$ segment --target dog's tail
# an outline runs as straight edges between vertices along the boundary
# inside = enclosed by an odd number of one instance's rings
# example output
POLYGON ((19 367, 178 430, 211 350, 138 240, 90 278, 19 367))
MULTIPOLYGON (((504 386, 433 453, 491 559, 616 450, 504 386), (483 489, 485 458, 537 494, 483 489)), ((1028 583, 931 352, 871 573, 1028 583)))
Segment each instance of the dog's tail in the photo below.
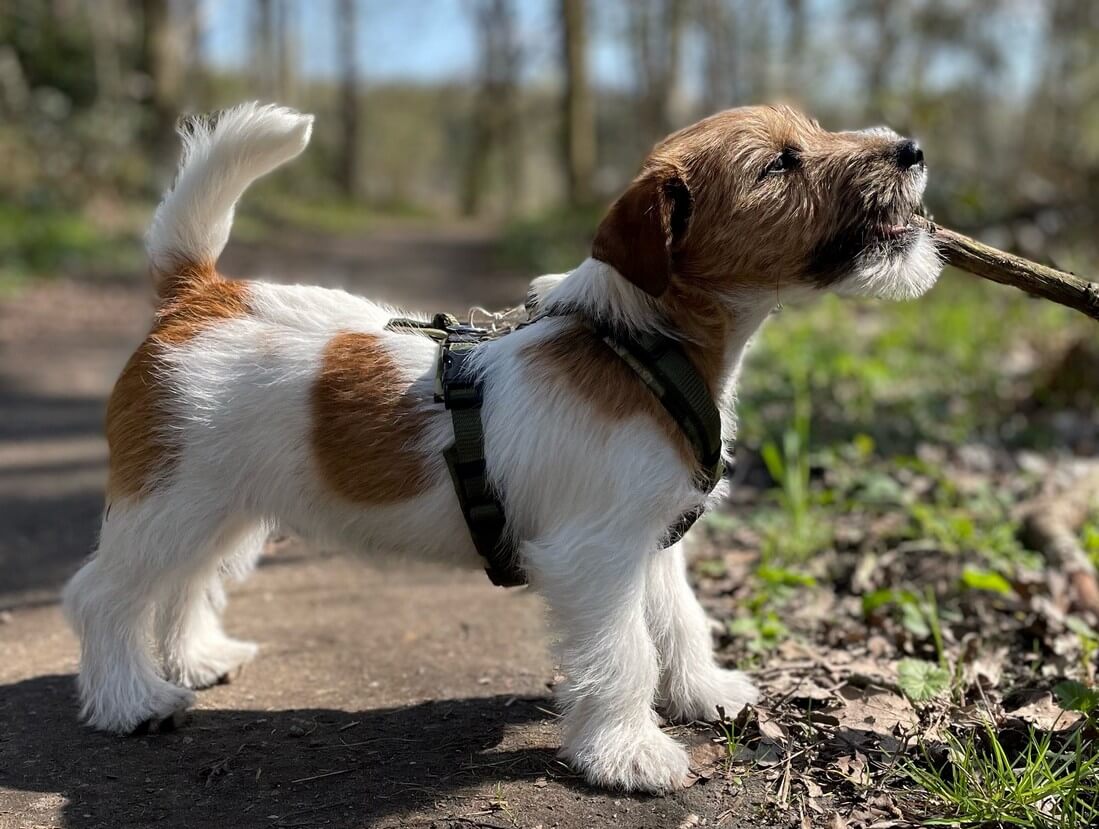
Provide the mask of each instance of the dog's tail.
POLYGON ((308 143, 314 118, 280 106, 246 103, 222 112, 216 120, 194 119, 179 128, 183 146, 178 176, 156 211, 146 237, 146 248, 160 297, 167 298, 191 281, 214 276, 216 261, 227 243, 237 202, 249 184, 301 153, 308 143))

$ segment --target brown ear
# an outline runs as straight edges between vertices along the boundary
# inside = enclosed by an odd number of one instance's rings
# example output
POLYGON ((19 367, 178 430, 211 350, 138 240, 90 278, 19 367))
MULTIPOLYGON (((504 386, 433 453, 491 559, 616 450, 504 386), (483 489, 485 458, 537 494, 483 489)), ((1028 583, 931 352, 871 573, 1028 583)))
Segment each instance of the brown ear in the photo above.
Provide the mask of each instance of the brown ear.
POLYGON ((691 208, 690 192, 681 178, 673 172, 662 173, 650 170, 639 176, 611 207, 598 228, 592 247, 592 257, 611 265, 625 278, 652 296, 658 297, 664 293, 672 274, 672 248, 686 230, 691 208))

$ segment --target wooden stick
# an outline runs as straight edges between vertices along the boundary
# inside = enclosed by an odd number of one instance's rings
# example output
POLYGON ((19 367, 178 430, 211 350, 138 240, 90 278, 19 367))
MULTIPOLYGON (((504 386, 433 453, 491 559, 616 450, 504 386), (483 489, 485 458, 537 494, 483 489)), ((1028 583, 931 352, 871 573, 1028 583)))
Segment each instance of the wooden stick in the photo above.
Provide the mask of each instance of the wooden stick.
POLYGON ((963 235, 937 225, 920 216, 914 216, 911 223, 928 231, 948 264, 977 276, 1002 284, 1013 286, 1033 295, 1048 299, 1076 310, 1099 322, 1099 284, 1004 252, 983 244, 963 235))

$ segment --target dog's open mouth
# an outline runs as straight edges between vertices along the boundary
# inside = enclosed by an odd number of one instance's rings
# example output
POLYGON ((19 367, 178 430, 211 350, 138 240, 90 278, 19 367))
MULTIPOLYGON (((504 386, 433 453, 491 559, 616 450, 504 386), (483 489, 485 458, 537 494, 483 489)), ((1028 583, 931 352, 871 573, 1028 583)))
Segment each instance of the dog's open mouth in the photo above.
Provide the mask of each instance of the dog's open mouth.
POLYGON ((916 237, 918 231, 911 221, 913 217, 922 212, 921 207, 917 206, 902 211, 889 213, 869 222, 864 232, 867 248, 880 250, 887 253, 904 247, 916 237))
POLYGON ((820 284, 826 285, 846 275, 857 261, 879 261, 905 255, 916 241, 920 232, 912 221, 915 216, 924 214, 922 204, 898 206, 891 210, 880 209, 873 211, 861 223, 849 226, 847 230, 839 232, 815 250, 809 266, 820 284))
POLYGON ((914 232, 915 229, 909 221, 901 223, 879 223, 872 228, 872 235, 886 241, 901 239, 914 232))

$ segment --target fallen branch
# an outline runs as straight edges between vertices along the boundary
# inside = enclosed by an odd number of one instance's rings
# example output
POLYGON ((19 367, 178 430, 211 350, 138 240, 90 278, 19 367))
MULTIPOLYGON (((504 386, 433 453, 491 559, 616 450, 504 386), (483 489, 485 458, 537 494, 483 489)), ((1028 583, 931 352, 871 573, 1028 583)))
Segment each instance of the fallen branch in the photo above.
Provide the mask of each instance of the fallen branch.
POLYGON ((917 215, 912 222, 930 232, 948 264, 977 276, 1002 284, 1013 286, 1033 295, 1048 299, 1081 312, 1099 322, 1099 284, 1004 252, 983 244, 963 235, 937 225, 917 215))
POLYGON ((1046 493, 1022 506, 1020 534, 1022 540, 1029 548, 1042 552, 1051 567, 1065 574, 1069 582, 1072 602, 1076 610, 1089 611, 1099 617, 1099 576, 1080 542, 1079 532, 1090 511, 1099 500, 1099 464, 1080 475, 1070 486, 1052 487, 1046 493))

